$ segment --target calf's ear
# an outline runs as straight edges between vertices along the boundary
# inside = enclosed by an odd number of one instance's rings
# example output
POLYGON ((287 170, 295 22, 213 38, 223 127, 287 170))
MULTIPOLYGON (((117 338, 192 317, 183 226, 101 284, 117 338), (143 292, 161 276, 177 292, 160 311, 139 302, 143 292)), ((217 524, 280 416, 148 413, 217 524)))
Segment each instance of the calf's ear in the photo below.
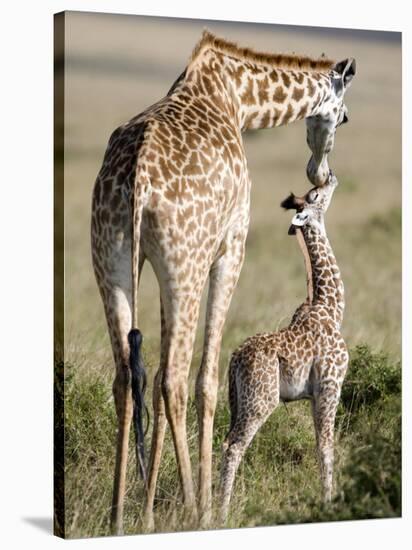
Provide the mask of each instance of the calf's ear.
POLYGON ((294 209, 297 210, 303 207, 304 203, 304 199, 300 197, 295 196, 294 193, 290 193, 290 194, 287 198, 282 201, 280 206, 286 210, 294 209))

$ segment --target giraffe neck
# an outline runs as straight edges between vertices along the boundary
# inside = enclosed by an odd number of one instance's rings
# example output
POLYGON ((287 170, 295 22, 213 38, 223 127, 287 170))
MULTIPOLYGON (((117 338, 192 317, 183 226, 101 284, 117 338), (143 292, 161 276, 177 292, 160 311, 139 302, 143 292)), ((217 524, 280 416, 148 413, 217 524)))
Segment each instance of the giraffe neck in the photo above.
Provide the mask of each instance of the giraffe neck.
POLYGON ((330 93, 331 83, 328 70, 324 68, 317 70, 304 70, 296 68, 277 67, 275 62, 239 59, 227 53, 210 49, 203 52, 188 68, 185 82, 194 81, 203 93, 217 106, 223 101, 228 103, 241 131, 249 129, 261 129, 284 125, 317 114, 321 106, 330 93))
POLYGON ((340 328, 343 319, 344 307, 344 287, 339 268, 331 246, 326 234, 322 228, 309 224, 303 227, 303 233, 310 260, 312 272, 313 294, 313 304, 322 304, 326 306, 331 316, 340 328))
POLYGON ((313 278, 311 261, 306 242, 301 228, 299 226, 296 230, 296 236, 304 259, 307 287, 307 296, 306 303, 312 305, 314 297, 313 290, 313 278))

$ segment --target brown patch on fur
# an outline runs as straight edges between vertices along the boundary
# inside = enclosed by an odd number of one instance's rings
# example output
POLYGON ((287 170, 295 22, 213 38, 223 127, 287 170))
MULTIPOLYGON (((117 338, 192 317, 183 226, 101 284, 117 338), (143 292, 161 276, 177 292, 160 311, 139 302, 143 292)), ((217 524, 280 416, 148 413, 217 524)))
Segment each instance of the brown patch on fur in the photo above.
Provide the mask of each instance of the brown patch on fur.
POLYGON ((243 127, 246 129, 250 128, 254 119, 255 119, 259 112, 257 111, 255 111, 251 113, 246 117, 245 122, 243 127))
POLYGON ((278 72, 276 70, 272 70, 270 74, 269 73, 269 78, 270 78, 272 82, 278 82, 279 78, 278 72))
POLYGON ((195 47, 189 60, 189 64, 193 62, 206 49, 213 49, 245 61, 267 64, 273 66, 291 69, 298 69, 314 71, 329 71, 334 65, 334 61, 326 58, 313 59, 307 56, 303 56, 283 54, 276 54, 256 52, 252 49, 245 47, 239 47, 236 43, 220 38, 205 30, 201 38, 195 47))
POLYGON ((280 116, 281 114, 281 110, 275 108, 274 111, 274 119, 273 123, 274 125, 278 125, 280 116))
POLYGON ((242 76, 245 71, 245 69, 244 67, 240 65, 239 67, 235 68, 233 68, 231 72, 232 72, 234 78, 237 86, 240 86, 242 81, 242 76))
POLYGON ((194 132, 188 132, 185 134, 186 142, 189 148, 193 150, 196 149, 201 141, 201 137, 197 134, 194 132))
POLYGON ((293 91, 292 98, 297 102, 301 100, 304 94, 304 89, 297 88, 295 87, 293 91))
POLYGON ((251 74, 256 75, 262 72, 262 69, 258 66, 255 64, 250 63, 246 63, 246 68, 251 74))
POLYGON ((262 128, 266 128, 269 126, 270 120, 270 110, 267 110, 264 115, 263 115, 261 124, 262 128))
POLYGON ((149 165, 148 170, 149 175, 152 185, 160 179, 160 174, 156 166, 152 165, 149 165))
POLYGON ((171 179, 172 179, 172 173, 169 168, 170 168, 169 163, 165 161, 163 157, 160 157, 159 162, 160 170, 162 173, 163 179, 167 181, 171 179))
POLYGON ((202 173, 201 166, 200 168, 197 152, 193 152, 189 160, 188 164, 184 167, 183 172, 184 175, 201 175, 202 173))
POLYGON ((215 92, 215 89, 211 81, 207 76, 203 76, 203 84, 208 96, 212 96, 215 92))
POLYGON ((291 81, 290 77, 286 72, 282 71, 281 73, 281 77, 285 86, 288 87, 290 86, 291 81))
POLYGON ((262 105, 269 100, 268 88, 269 84, 268 77, 266 76, 262 81, 258 81, 258 97, 260 105, 262 105))
POLYGON ((304 74, 300 73, 295 73, 296 77, 295 75, 296 82, 299 84, 302 84, 304 80, 305 76, 304 74))
POLYGON ((287 96, 287 94, 286 94, 281 86, 280 86, 276 87, 276 88, 272 99, 278 103, 283 103, 287 96))
POLYGON ((156 160, 156 156, 153 152, 149 151, 146 155, 146 160, 150 162, 154 162, 156 160))
POLYGON ((310 97, 314 96, 314 95, 316 91, 316 87, 312 79, 309 78, 308 81, 308 94, 310 97))
POLYGON ((287 110, 282 120, 282 124, 287 124, 290 120, 292 117, 294 113, 294 109, 292 107, 290 103, 289 104, 287 110))
POLYGON ((249 78, 245 92, 243 93, 241 97, 242 103, 249 105, 252 105, 256 103, 256 101, 253 92, 254 83, 253 79, 249 78))
POLYGON ((301 120, 300 119, 305 117, 307 113, 309 105, 309 103, 307 102, 304 104, 303 104, 299 111, 297 115, 297 120, 301 120))

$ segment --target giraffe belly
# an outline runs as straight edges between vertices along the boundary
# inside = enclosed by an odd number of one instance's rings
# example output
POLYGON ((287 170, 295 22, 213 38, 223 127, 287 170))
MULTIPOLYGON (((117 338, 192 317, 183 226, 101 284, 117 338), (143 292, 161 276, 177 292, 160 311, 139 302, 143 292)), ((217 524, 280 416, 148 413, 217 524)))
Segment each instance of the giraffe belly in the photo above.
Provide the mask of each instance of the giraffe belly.
POLYGON ((309 375, 310 369, 309 366, 301 376, 281 371, 280 378, 280 401, 293 401, 303 399, 310 399, 313 394, 313 384, 311 383, 309 375))

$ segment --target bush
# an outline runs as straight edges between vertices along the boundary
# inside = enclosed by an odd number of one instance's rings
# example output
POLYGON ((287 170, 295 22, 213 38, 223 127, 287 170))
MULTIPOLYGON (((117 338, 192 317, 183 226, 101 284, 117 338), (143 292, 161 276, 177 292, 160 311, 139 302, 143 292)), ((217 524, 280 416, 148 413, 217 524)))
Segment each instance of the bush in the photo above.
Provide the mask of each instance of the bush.
POLYGON ((350 354, 350 363, 347 375, 343 385, 340 404, 347 411, 355 413, 362 407, 367 406, 371 406, 377 402, 391 395, 397 395, 401 393, 401 372, 400 363, 392 363, 387 355, 383 353, 372 353, 370 349, 367 345, 362 344, 354 348, 350 354))
POLYGON ((401 515, 401 434, 400 405, 393 432, 386 434, 379 433, 378 425, 372 425, 372 429, 368 429, 364 439, 358 448, 354 447, 344 471, 347 481, 343 486, 341 494, 336 500, 336 504, 349 512, 350 518, 366 518, 395 517, 401 515))
POLYGON ((338 494, 333 501, 330 506, 315 506, 313 514, 309 521, 320 521, 366 519, 396 517, 401 516, 401 437, 400 402, 398 402, 397 418, 393 431, 389 434, 381 432, 378 422, 365 427, 365 433, 357 445, 353 444, 341 476, 345 480, 338 494))

